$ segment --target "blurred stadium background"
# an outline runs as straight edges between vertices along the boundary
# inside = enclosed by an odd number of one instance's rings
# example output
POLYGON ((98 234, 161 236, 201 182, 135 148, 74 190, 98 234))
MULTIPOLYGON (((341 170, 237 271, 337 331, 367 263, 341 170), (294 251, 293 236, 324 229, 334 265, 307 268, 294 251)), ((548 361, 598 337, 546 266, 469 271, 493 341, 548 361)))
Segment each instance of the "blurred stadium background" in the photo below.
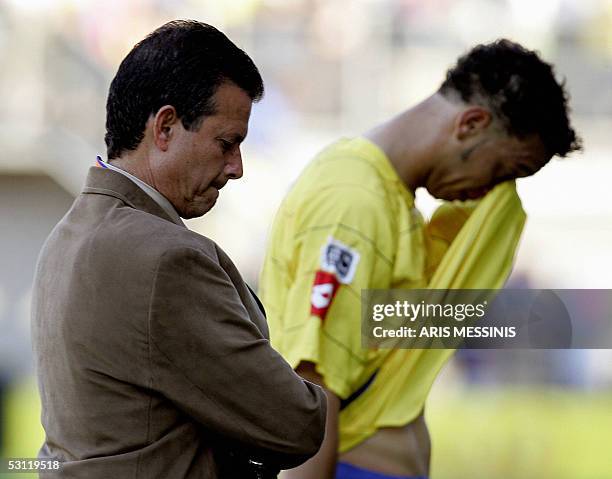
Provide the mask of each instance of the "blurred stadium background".
MULTIPOLYGON (((266 81, 266 97, 254 109, 249 136, 243 148, 245 178, 226 187, 215 210, 188 226, 217 240, 229 253, 252 286, 256 286, 269 224, 280 200, 309 158, 326 144, 343 135, 355 135, 434 91, 457 56, 474 44, 505 36, 537 50, 556 65, 571 94, 575 123, 585 140, 585 152, 566 160, 554 160, 536 177, 519 181, 519 189, 529 218, 511 282, 512 286, 542 288, 612 288, 612 205, 608 188, 612 176, 612 2, 608 0, 126 0, 0 0, 0 56, 2 60, 0 116, 0 211, 0 457, 34 457, 43 439, 29 343, 29 306, 34 264, 45 237, 71 204, 97 154, 104 154, 105 99, 109 82, 124 54, 149 31, 173 18, 193 18, 216 25, 251 55, 266 81)), ((610 350, 575 350, 567 351, 463 351, 443 370, 426 409, 434 444, 432 478, 552 478, 593 479, 612 478, 612 354, 610 350)), ((437 203, 421 191, 416 202, 427 215, 437 203)))

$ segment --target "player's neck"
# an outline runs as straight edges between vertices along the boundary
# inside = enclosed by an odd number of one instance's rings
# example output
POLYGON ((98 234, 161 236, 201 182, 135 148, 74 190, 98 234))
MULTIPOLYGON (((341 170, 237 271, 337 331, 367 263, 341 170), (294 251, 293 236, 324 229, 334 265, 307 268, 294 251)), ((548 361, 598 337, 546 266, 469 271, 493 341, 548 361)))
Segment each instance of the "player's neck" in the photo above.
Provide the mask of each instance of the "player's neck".
POLYGON ((439 144, 448 124, 449 110, 448 102, 440 95, 436 93, 410 109, 405 111, 367 132, 363 135, 381 148, 407 187, 414 192, 419 187, 424 186, 432 165, 436 159, 439 144))

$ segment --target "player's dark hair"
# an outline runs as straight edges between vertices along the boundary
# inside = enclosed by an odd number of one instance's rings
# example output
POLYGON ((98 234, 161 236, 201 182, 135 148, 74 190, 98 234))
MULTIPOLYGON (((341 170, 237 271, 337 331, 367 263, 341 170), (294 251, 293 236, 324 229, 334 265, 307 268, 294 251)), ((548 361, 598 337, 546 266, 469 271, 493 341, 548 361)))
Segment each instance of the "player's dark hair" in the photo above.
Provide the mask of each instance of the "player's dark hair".
POLYGON ((447 72, 446 77, 440 88, 440 92, 446 96, 453 92, 458 93, 463 101, 468 102, 484 103, 501 122, 507 133, 520 138, 530 134, 538 134, 550 155, 566 156, 570 152, 581 149, 581 142, 569 121, 568 95, 564 87, 564 82, 557 82, 552 65, 542 60, 536 52, 528 50, 518 44, 505 39, 501 39, 492 43, 478 45, 458 60, 456 65, 447 72))
POLYGON ((146 121, 164 105, 173 105, 185 128, 194 131, 198 129, 204 117, 214 113, 215 107, 212 98, 219 84, 230 81, 245 91, 254 102, 263 96, 264 88, 262 79, 253 61, 221 32, 212 26, 191 20, 169 22, 151 33, 134 47, 122 62, 110 86, 107 102, 107 110, 105 142, 109 159, 117 158, 125 151, 134 150, 143 140, 146 121))

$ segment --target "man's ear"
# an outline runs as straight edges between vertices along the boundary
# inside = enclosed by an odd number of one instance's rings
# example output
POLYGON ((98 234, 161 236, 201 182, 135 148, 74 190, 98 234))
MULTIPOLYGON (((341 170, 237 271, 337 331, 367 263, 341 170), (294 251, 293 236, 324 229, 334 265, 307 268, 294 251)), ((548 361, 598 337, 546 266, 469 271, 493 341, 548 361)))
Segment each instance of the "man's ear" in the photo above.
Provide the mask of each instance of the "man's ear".
POLYGON ((168 151, 169 143, 175 131, 177 124, 180 120, 177 115, 175 108, 170 105, 165 105, 160 108, 153 118, 153 139, 156 146, 162 151, 168 151))
POLYGON ((459 113, 456 119, 455 128, 457 139, 464 140, 476 135, 485 130, 490 124, 492 120, 492 114, 486 109, 479 106, 470 106, 459 113))

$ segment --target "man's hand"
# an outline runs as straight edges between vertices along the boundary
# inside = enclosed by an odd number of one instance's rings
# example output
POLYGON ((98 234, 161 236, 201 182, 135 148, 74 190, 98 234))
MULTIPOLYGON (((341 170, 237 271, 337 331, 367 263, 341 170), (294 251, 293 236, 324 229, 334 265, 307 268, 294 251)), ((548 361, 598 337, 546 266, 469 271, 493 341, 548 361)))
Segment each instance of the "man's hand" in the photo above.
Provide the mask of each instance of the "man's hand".
POLYGON ((296 372, 305 379, 322 387, 327 395, 327 404, 326 427, 325 436, 321 447, 317 454, 299 467, 284 472, 281 476, 284 479, 334 479, 335 475, 338 452, 338 419, 340 408, 340 398, 326 387, 320 374, 316 371, 314 363, 308 362, 301 362, 296 369, 296 372))

